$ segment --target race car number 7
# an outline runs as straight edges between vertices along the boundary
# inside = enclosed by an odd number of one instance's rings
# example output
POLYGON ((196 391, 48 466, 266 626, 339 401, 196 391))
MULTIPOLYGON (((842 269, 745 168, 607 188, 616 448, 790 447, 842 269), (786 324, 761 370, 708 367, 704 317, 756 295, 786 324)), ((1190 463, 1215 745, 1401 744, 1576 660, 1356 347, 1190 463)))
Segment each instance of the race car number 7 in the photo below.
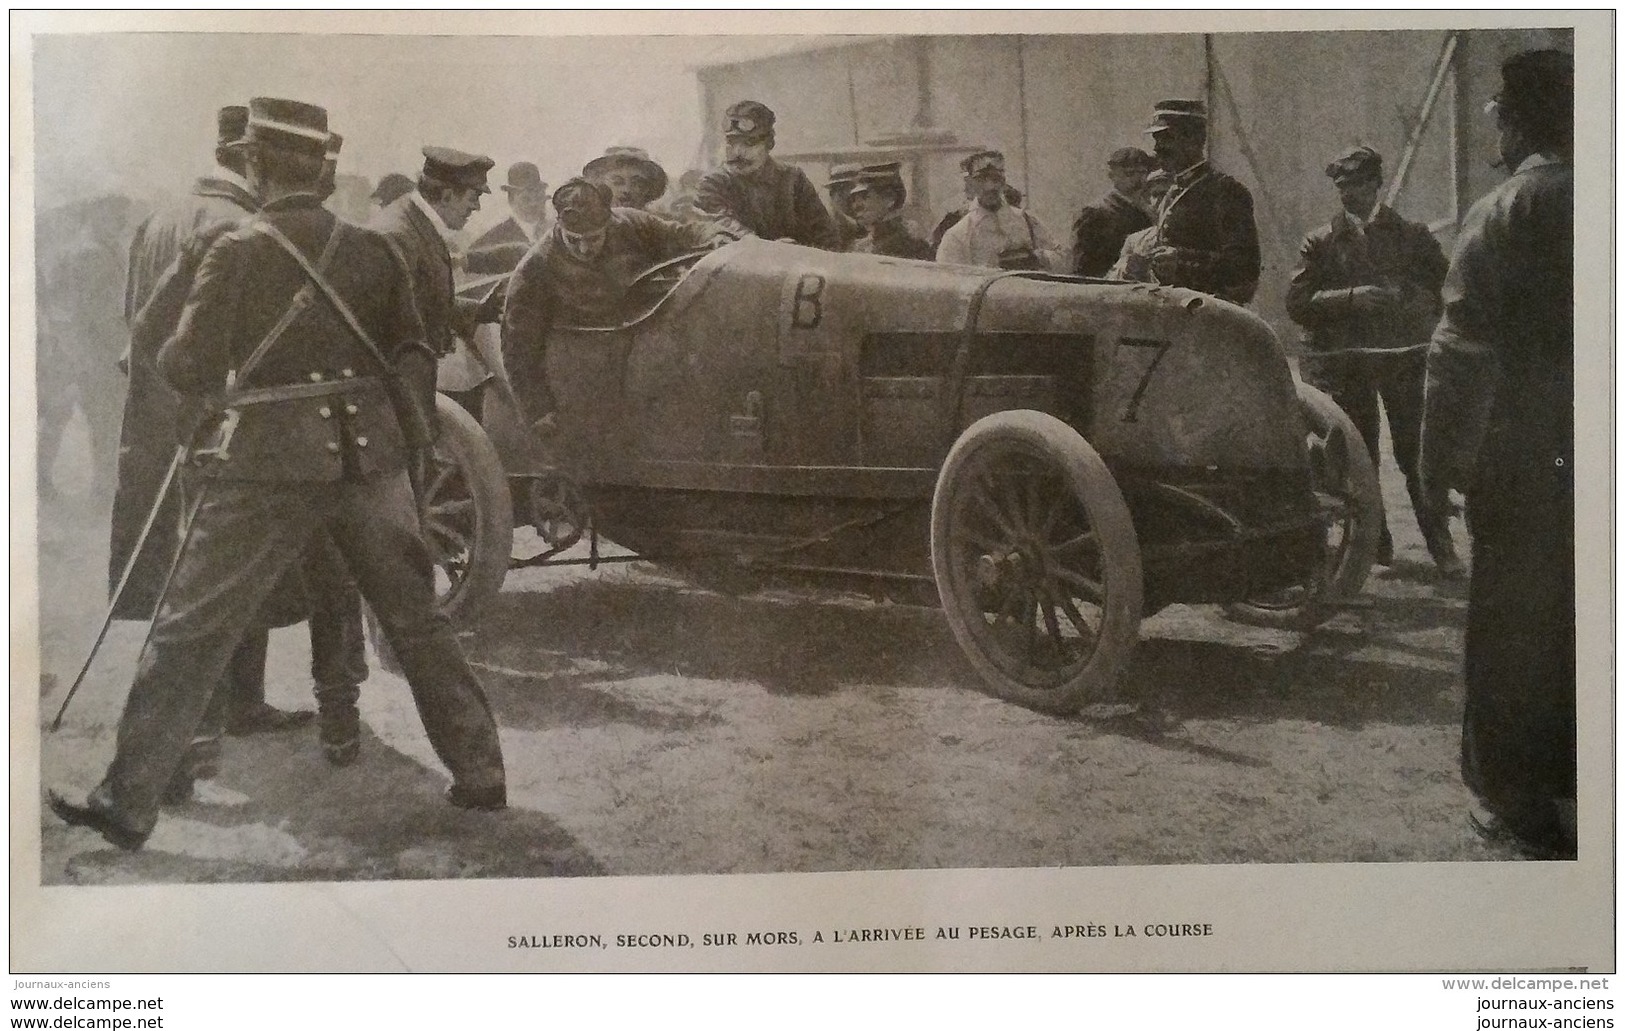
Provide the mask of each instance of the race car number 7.
POLYGON ((1153 376, 1163 358, 1173 345, 1173 341, 1131 337, 1121 337, 1118 346, 1134 348, 1141 353, 1148 351, 1153 352, 1137 385, 1130 397, 1120 421, 1125 422, 1136 422, 1141 403, 1153 376))

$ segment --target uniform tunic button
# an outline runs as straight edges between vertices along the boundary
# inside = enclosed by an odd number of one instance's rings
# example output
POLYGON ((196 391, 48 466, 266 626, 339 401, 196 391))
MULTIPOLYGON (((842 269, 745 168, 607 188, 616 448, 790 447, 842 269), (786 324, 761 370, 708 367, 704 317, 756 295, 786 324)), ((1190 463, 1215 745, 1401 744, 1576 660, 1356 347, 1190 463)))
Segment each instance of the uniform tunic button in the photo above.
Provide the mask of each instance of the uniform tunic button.
POLYGON ((336 442, 328 442, 326 445, 327 450, 334 453, 338 452, 340 448, 339 444, 336 442))
POLYGON ((319 409, 319 414, 322 419, 329 419, 332 415, 332 411, 330 407, 324 406, 319 409))
POLYGON ((358 414, 358 407, 353 404, 347 404, 345 407, 345 413, 352 416, 358 414))
POLYGON ((318 371, 313 371, 309 373, 309 377, 312 382, 319 382, 323 380, 323 374, 318 371))
POLYGON ((364 448, 368 445, 368 438, 364 436, 358 436, 356 439, 356 443, 357 447, 364 448))

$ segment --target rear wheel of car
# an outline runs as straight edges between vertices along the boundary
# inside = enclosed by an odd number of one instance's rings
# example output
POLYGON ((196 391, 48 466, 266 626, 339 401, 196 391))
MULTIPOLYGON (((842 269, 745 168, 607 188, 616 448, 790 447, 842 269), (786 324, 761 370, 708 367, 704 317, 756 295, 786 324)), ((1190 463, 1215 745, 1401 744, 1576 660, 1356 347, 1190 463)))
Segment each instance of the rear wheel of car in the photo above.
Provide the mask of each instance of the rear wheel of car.
POLYGON ((1109 698, 1136 644, 1143 605, 1143 580, 1139 547, 1130 512, 1114 479, 1094 448, 1067 424, 1040 412, 1013 410, 991 414, 968 427, 952 447, 937 480, 931 511, 932 562, 940 599, 955 637, 974 667, 998 696, 1043 711, 1069 714, 1085 704, 1109 698))
POLYGON ((1360 593, 1375 561, 1383 520, 1382 499, 1377 470, 1357 428, 1347 414, 1325 393, 1302 382, 1298 385, 1299 405, 1307 426, 1307 446, 1312 488, 1324 513, 1320 556, 1305 583, 1277 590, 1227 607, 1227 614, 1238 622, 1281 629, 1310 630, 1335 615, 1339 601, 1360 593))

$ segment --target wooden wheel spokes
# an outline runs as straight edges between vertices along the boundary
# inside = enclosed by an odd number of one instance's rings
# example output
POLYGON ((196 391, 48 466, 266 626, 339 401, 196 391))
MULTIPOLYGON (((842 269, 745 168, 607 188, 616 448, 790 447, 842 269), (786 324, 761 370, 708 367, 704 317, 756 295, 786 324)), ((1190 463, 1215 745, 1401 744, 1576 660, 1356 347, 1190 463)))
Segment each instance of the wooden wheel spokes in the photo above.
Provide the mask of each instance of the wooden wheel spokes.
POLYGON ((1100 578, 1099 539, 1077 499, 1067 490, 1064 480, 1031 455, 1007 453, 989 457, 968 480, 969 488, 959 502, 949 534, 950 550, 965 583, 975 584, 983 612, 982 628, 996 662, 1021 676, 1064 674, 1089 660, 1096 645, 1106 592, 1100 578))

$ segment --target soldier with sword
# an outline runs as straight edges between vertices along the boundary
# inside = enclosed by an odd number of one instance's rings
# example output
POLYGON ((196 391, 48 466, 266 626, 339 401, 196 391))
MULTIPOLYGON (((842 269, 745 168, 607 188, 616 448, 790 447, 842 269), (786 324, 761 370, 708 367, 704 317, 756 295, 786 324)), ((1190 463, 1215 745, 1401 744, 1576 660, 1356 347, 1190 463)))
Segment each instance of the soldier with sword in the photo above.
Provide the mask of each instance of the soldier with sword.
POLYGON ((81 803, 50 791, 48 805, 64 822, 93 829, 121 849, 140 849, 156 825, 161 795, 180 763, 237 645, 274 582, 301 557, 313 533, 326 530, 376 615, 403 668, 431 744, 453 776, 446 798, 460 808, 491 810, 506 807, 505 769, 492 711, 445 618, 435 607, 432 559, 422 536, 405 468, 408 449, 427 445, 397 384, 414 363, 432 362, 405 269, 386 241, 370 231, 346 225, 321 208, 316 187, 328 138, 325 109, 296 101, 257 98, 250 103, 246 148, 248 176, 263 204, 258 218, 220 238, 205 255, 176 330, 159 352, 158 370, 178 392, 221 413, 210 441, 193 453, 207 482, 191 502, 182 543, 120 720, 115 757, 102 780, 81 803))

